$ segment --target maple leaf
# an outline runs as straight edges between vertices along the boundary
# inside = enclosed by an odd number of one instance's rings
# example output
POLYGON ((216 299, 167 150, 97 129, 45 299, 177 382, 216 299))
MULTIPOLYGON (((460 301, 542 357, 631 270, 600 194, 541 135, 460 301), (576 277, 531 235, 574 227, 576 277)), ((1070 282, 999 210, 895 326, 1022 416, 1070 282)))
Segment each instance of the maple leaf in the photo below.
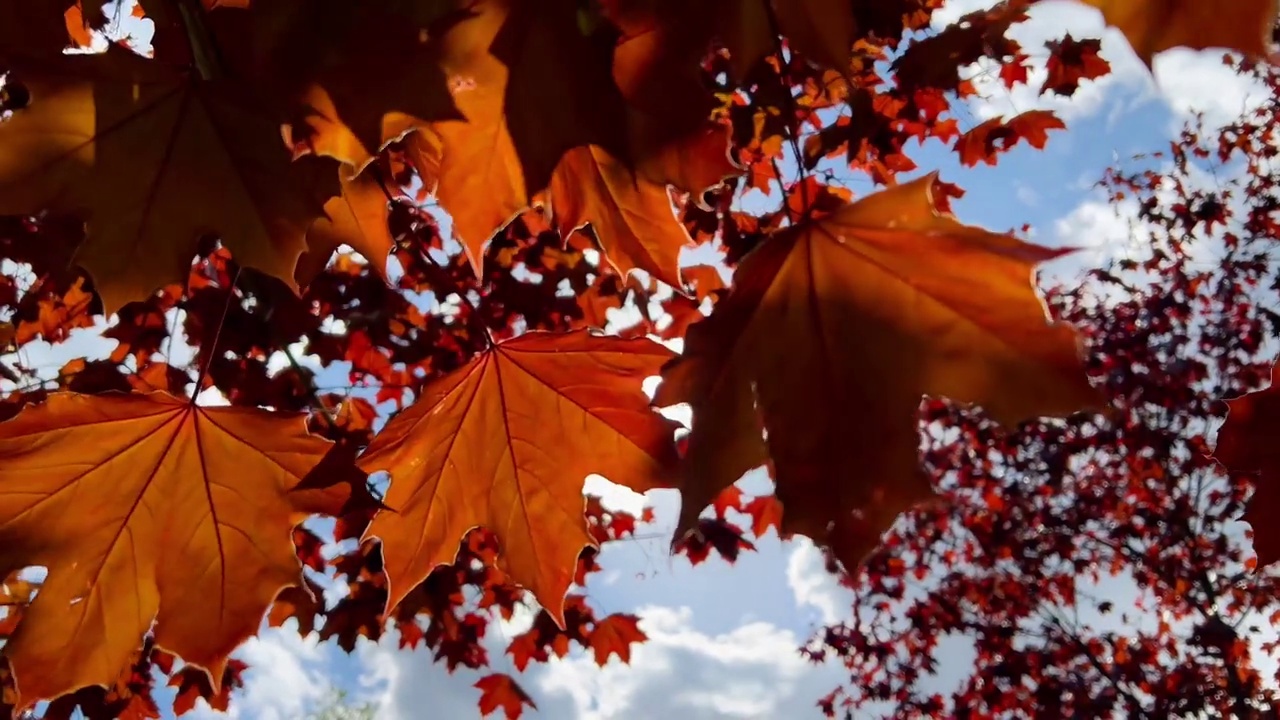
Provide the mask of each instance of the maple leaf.
POLYGON ((243 686, 241 676, 247 666, 242 660, 229 659, 218 684, 212 684, 208 674, 200 669, 188 666, 174 674, 170 679, 169 686, 177 689, 173 702, 173 710, 176 715, 181 716, 195 708, 197 699, 204 699, 213 710, 226 712, 230 703, 230 694, 232 690, 243 686))
POLYGON ((754 551, 756 546, 744 537, 742 529, 735 524, 722 518, 700 518, 693 529, 673 544, 674 551, 685 554, 692 566, 707 561, 713 549, 727 562, 733 565, 742 551, 754 551))
POLYGON ((605 258, 622 275, 634 268, 646 270, 659 280, 675 287, 681 287, 679 264, 680 248, 691 244, 686 231, 676 220, 667 186, 636 179, 625 163, 598 146, 574 149, 567 153, 551 179, 549 195, 560 200, 555 206, 557 225, 563 237, 590 223, 605 252, 605 258), (583 187, 595 190, 584 192, 583 187))
POLYGON ((1035 149, 1043 149, 1047 142, 1049 129, 1066 129, 1066 125, 1049 110, 1033 110, 1024 112, 1006 120, 998 117, 989 119, 965 133, 955 141, 955 149, 964 165, 973 166, 980 162, 995 166, 996 154, 1010 149, 1023 139, 1035 149))
POLYGON ((12 340, 21 346, 39 337, 49 342, 58 342, 67 339, 71 330, 94 326, 93 317, 90 311, 94 295, 84 290, 83 278, 77 277, 64 294, 51 293, 38 301, 37 318, 30 321, 24 319, 18 324, 12 340))
POLYGON ((1219 430, 1215 447, 1211 456, 1233 473, 1258 472, 1259 478, 1243 519, 1252 524, 1253 544, 1260 567, 1280 560, 1280 528, 1273 519, 1275 510, 1280 504, 1280 488, 1276 481, 1280 474, 1280 450, 1274 441, 1276 434, 1276 421, 1280 416, 1280 375, 1273 367, 1271 383, 1266 389, 1226 401, 1228 411, 1226 421, 1219 430))
POLYGON ((1101 40, 1096 38, 1077 40, 1067 33, 1061 40, 1046 42, 1046 48, 1051 52, 1046 66, 1047 76, 1040 93, 1051 92, 1064 96, 1071 96, 1076 92, 1081 81, 1099 78, 1110 72, 1110 64, 1100 56, 1101 40))
POLYGON ((601 337, 582 330, 563 334, 532 332, 494 345, 465 366, 427 386, 415 404, 391 420, 374 439, 359 463, 365 471, 388 470, 393 478, 385 502, 392 510, 378 513, 365 536, 381 538, 389 588, 388 607, 394 607, 437 566, 454 562, 460 538, 477 525, 493 531, 503 545, 498 565, 515 582, 529 589, 557 620, 563 621, 562 604, 582 548, 595 545, 585 520, 582 484, 588 474, 598 473, 639 493, 661 485, 663 474, 675 464, 674 424, 652 411, 641 389, 642 379, 655 373, 673 353, 650 340, 601 337))
POLYGON ((305 637, 314 631, 316 617, 324 611, 324 589, 309 578, 305 578, 305 586, 293 585, 284 588, 276 597, 267 616, 269 625, 273 627, 282 626, 289 618, 297 619, 299 634, 305 637))
POLYGON ((630 663, 632 644, 645 642, 649 638, 639 627, 639 618, 631 614, 614 613, 596 622, 588 634, 586 644, 592 649, 595 662, 603 668, 611 656, 616 654, 623 663, 630 663))
POLYGON ((0 56, 31 95, 31 104, 0 126, 0 214, 33 214, 42 210, 83 215, 88 219, 88 235, 73 259, 92 276, 107 313, 168 283, 185 281, 200 237, 217 233, 240 264, 257 268, 290 282, 310 225, 324 214, 324 202, 339 192, 336 163, 312 157, 293 162, 280 137, 278 125, 249 89, 229 80, 203 80, 195 71, 154 62, 114 45, 101 54, 33 58, 0 56))
MULTIPOLYGON (((290 118, 289 133, 299 147, 343 162, 352 173, 360 173, 385 146, 434 121, 461 118, 452 100, 432 36, 448 33, 451 26, 471 13, 460 0, 426 0, 422 2, 352 3, 341 0, 277 0, 252 4, 247 15, 256 32, 250 39, 253 67, 262 72, 273 96, 284 98, 290 118)), ((238 27, 224 33, 228 40, 244 42, 238 27)))
POLYGON ((1068 413, 1098 405, 1102 399, 1085 378, 1074 330, 1048 321, 1030 280, 1034 264, 1064 254, 962 224, 937 212, 931 192, 935 174, 868 196, 825 217, 779 233, 748 255, 736 271, 734 288, 707 319, 689 329, 685 354, 665 367, 655 405, 692 404, 694 421, 681 479, 684 498, 677 538, 696 526, 700 511, 746 472, 770 459, 783 512, 782 535, 803 534, 829 546, 851 571, 901 511, 932 496, 929 480, 918 468, 916 412, 926 392, 982 405, 995 420, 1009 424, 1040 415, 1068 413))
MULTIPOLYGON (((438 57, 461 120, 442 120, 428 123, 429 137, 415 157, 428 167, 421 175, 434 178, 439 203, 453 218, 453 230, 465 247, 479 277, 484 247, 494 233, 533 204, 549 203, 563 236, 590 223, 611 263, 624 272, 638 267, 678 288, 678 250, 690 240, 671 207, 666 183, 675 183, 691 193, 703 190, 699 185, 737 171, 728 158, 727 128, 707 130, 708 118, 671 103, 666 113, 642 112, 628 102, 613 80, 613 49, 578 29, 576 4, 562 0, 549 4, 518 0, 480 0, 438 38, 438 57), (713 164, 678 162, 681 156, 709 157, 713 164)), ((632 64, 656 62, 647 54, 624 53, 621 59, 632 64)), ((654 45, 650 52, 665 53, 665 46, 654 45)))
POLYGON ((913 43, 894 61, 892 67, 901 85, 908 88, 930 87, 954 91, 961 85, 960 70, 986 57, 998 60, 1017 55, 1020 49, 1019 43, 1005 36, 1012 26, 1027 19, 1025 4, 1018 2, 1004 2, 989 10, 979 10, 965 15, 936 34, 913 43))
POLYGON ((752 533, 757 537, 761 537, 772 527, 781 529, 783 509, 775 496, 758 496, 742 506, 741 510, 752 518, 752 533))
POLYGON ((1236 0, 1226 6, 1209 3, 1178 0, 1079 0, 1100 10, 1106 22, 1122 31, 1136 54, 1150 69, 1153 57, 1162 51, 1177 47, 1196 49, 1221 48, 1263 57, 1269 53, 1272 29, 1278 13, 1277 0, 1236 0))
MULTIPOLYGON (((89 47, 92 43, 91 31, 99 28, 94 28, 90 18, 86 16, 81 3, 77 0, 75 4, 67 8, 64 14, 65 23, 68 35, 74 44, 79 47, 89 47)), ((97 8, 97 15, 103 15, 101 8, 97 8)), ((101 17, 102 22, 106 21, 106 17, 101 17)))
POLYGON ((502 708, 508 720, 518 720, 522 713, 524 704, 536 710, 536 704, 513 677, 504 673, 493 673, 483 677, 473 685, 482 692, 478 707, 485 718, 499 708, 502 708))
POLYGON ((354 178, 343 181, 341 194, 329 200, 324 206, 325 216, 316 220, 306 234, 307 250, 299 257, 294 270, 294 279, 299 286, 306 287, 324 269, 335 251, 342 245, 347 245, 366 259, 377 274, 385 278, 388 257, 396 245, 388 224, 390 213, 390 199, 384 186, 372 167, 354 178))
POLYGON ((254 634, 266 610, 282 587, 302 583, 301 570, 289 530, 310 513, 338 514, 355 489, 348 486, 316 487, 306 476, 327 454, 332 444, 307 433, 303 416, 236 407, 201 408, 163 393, 89 396, 59 392, 0 425, 0 565, 5 571, 35 565, 47 567, 48 577, 4 649, 25 704, 84 687, 111 684, 151 627, 156 643, 220 678, 233 648, 254 634))
POLYGON ((742 80, 752 67, 777 48, 776 33, 787 37, 789 45, 803 57, 821 67, 847 72, 853 57, 853 45, 858 36, 858 24, 852 3, 842 0, 728 0, 716 19, 716 29, 730 54, 730 66, 735 80, 742 80))

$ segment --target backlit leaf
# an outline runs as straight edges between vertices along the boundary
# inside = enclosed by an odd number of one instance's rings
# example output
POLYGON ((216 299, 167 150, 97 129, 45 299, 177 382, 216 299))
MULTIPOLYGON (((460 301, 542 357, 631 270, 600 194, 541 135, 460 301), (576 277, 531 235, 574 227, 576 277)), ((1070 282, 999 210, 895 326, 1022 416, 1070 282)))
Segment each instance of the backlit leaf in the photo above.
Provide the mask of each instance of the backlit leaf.
POLYGON ((303 417, 238 407, 199 407, 162 393, 90 396, 59 393, 0 425, 0 567, 6 572, 36 564, 48 568, 48 577, 2 652, 10 661, 24 704, 92 685, 108 686, 118 676, 150 627, 157 644, 220 678, 232 650, 256 631, 268 606, 282 588, 303 582, 290 530, 310 512, 337 514, 350 495, 351 487, 307 488, 301 482, 328 452, 331 443, 307 434, 303 417))
POLYGON ((622 340, 579 331, 566 334, 533 332, 493 346, 460 369, 428 386, 415 404, 392 420, 376 437, 359 463, 366 471, 388 470, 393 478, 385 502, 392 509, 378 513, 365 536, 381 538, 389 588, 388 607, 394 607, 437 566, 452 563, 463 535, 478 525, 494 531, 502 547, 498 566, 532 593, 557 620, 562 620, 561 607, 582 548, 595 545, 584 517, 583 481, 593 472, 639 492, 661 486, 663 473, 675 463, 673 424, 650 410, 640 382, 656 372, 673 353, 648 339, 622 340))
POLYGON ((918 468, 916 411, 925 393, 981 404, 998 421, 1011 424, 1041 415, 1064 414, 1098 405, 1100 398, 1085 379, 1075 334, 1069 327, 1049 324, 1031 281, 1035 264, 1063 254, 968 226, 936 211, 930 192, 933 175, 867 197, 828 216, 774 236, 745 259, 736 273, 733 290, 707 320, 690 328, 685 354, 665 368, 655 404, 692 403, 694 423, 682 476, 683 505, 678 535, 693 528, 702 509, 747 471, 769 459, 783 508, 782 533, 801 533, 829 546, 851 570, 902 510, 933 496, 929 480, 918 468))

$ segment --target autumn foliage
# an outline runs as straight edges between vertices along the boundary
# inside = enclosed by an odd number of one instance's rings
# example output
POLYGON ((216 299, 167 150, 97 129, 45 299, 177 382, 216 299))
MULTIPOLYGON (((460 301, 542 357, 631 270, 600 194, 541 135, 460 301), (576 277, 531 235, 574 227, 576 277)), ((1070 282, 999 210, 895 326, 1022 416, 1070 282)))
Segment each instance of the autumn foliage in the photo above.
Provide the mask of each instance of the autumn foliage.
MULTIPOLYGON (((1066 124, 1042 110, 962 128, 953 109, 977 92, 962 70, 982 58, 999 63, 1006 86, 1026 84, 1029 50, 1008 37, 1036 0, 1011 0, 936 31, 929 23, 941 0, 627 0, 145 1, 96 7, 56 0, 0 0, 0 303, 6 316, 0 432, 0 547, 5 705, 19 714, 48 699, 45 717, 158 717, 151 690, 161 676, 178 691, 174 711, 228 706, 247 666, 229 655, 262 625, 289 622, 349 650, 394 628, 403 648, 427 647, 447 668, 487 669, 486 629, 530 600, 542 610, 506 648, 518 669, 584 648, 602 665, 647 639, 635 615, 598 616, 579 591, 602 543, 632 537, 640 519, 582 495, 591 473, 635 491, 678 487, 684 506, 672 547, 697 563, 715 552, 731 560, 765 530, 809 537, 876 592, 900 602, 908 563, 931 563, 950 526, 978 538, 948 557, 945 593, 1025 598, 982 621, 1016 629, 1088 562, 1054 546, 1073 573, 1045 574, 1043 551, 1010 570, 982 565, 992 547, 1026 549, 1105 519, 1121 529, 1155 507, 1168 536, 1213 542, 1198 501, 1153 484, 1218 468, 1184 420, 1209 414, 1208 404, 1259 387, 1230 352, 1260 350, 1242 294, 1259 284, 1257 267, 1232 254, 1216 276, 1183 276, 1181 235, 1229 224, 1223 204, 1196 197, 1167 219, 1145 271, 1172 285, 1108 303, 1054 299, 1047 314, 1035 282, 1038 265, 1071 253, 964 223, 949 212, 963 189, 917 167, 910 154, 924 143, 946 144, 964 165, 993 164, 1018 143, 1042 150, 1066 124), (1211 374, 1140 354, 1143 341, 1189 335, 1178 327, 1208 302, 1231 330, 1197 328, 1220 362, 1211 374), (70 361, 51 375, 24 359, 38 342, 62 343, 102 324, 112 352, 70 361), (919 422, 950 422, 964 438, 920 451, 919 422), (149 43, 118 35, 91 49, 124 12, 153 29, 149 43), (777 494, 747 499, 732 484, 765 465, 777 494), (323 387, 301 354, 349 377, 342 387, 323 387), (312 575, 330 572, 347 591, 331 603, 312 575), (657 411, 680 403, 693 408, 687 431, 657 411), (1088 474, 1054 459, 1099 449, 1088 474), (858 173, 880 187, 855 198, 844 180, 858 173), (1162 426, 1146 414, 1151 402, 1178 416, 1162 426), (652 401, 642 383, 662 376, 652 401)), ((1210 17, 1179 4, 1090 0, 1144 58, 1177 45, 1267 54, 1276 0, 1242 0, 1210 17)), ((883 648, 851 628, 830 628, 820 645, 849 666, 862 693, 826 701, 890 700, 931 713, 941 706, 912 694, 924 655, 963 610, 940 604, 883 648)), ((1235 471, 1276 470, 1265 439, 1275 404, 1268 393, 1236 400, 1220 453, 1235 471)), ((1066 95, 1109 72, 1097 38, 1052 40, 1043 92, 1066 95)), ((1147 532, 1137 584, 1202 604, 1240 588, 1201 574, 1169 584, 1171 560, 1147 532)), ((509 675, 489 671, 476 684, 480 711, 516 717, 537 702, 509 675)), ((1223 132, 1222 160, 1257 158, 1270 126, 1259 119, 1223 132)), ((1273 235, 1266 190, 1246 197, 1263 211, 1241 221, 1251 237, 1273 235)), ((1014 701, 977 687, 951 705, 1000 711, 1014 701)), ((1036 703, 1051 707, 1045 668, 1063 659, 1056 645, 1040 659, 1036 703)), ((1218 513, 1244 507, 1243 482, 1216 499, 1218 513)), ((1232 229, 1230 252, 1250 244, 1232 229)), ((1134 696, 1161 698, 1150 682, 1134 696)))

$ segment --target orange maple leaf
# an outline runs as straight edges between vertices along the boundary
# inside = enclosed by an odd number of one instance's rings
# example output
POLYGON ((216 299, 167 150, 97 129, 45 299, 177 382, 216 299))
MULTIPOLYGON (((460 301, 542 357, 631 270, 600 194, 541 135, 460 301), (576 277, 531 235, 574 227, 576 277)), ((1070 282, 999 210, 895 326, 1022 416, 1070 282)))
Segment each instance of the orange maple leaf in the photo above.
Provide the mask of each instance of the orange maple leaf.
POLYGON ((700 511, 746 472, 770 459, 783 512, 782 535, 803 534, 829 546, 851 571, 901 511, 934 495, 929 480, 918 468, 917 410, 925 392, 981 404, 996 420, 1009 424, 1040 415, 1070 413, 1102 402, 1086 378, 1072 328, 1050 323, 1030 281, 1035 264, 1063 254, 962 224, 937 212, 931 193, 933 174, 867 197, 825 217, 779 233, 748 255, 736 271, 734 288, 708 319, 689 329, 685 354, 665 367, 655 405, 692 404, 694 421, 681 477, 684 499, 678 537, 695 527, 700 511))
POLYGON ((1049 110, 1033 110, 1024 112, 1006 120, 998 117, 987 120, 965 133, 956 140, 955 149, 964 165, 973 166, 980 162, 995 166, 997 153, 1007 151, 1023 140, 1036 149, 1043 149, 1047 142, 1049 129, 1066 129, 1066 125, 1049 110))
POLYGON ((332 443, 307 434, 304 416, 237 407, 199 407, 163 393, 89 396, 58 392, 0 425, 0 569, 46 566, 48 577, 4 649, 25 705, 91 685, 110 686, 151 628, 157 645, 212 673, 216 691, 230 651, 255 633, 268 606, 282 588, 303 582, 289 530, 311 513, 339 514, 352 487, 313 487, 302 480, 324 458, 332 443))
POLYGON ((674 102, 661 114, 644 107, 650 93, 632 103, 614 81, 614 72, 627 76, 628 70, 617 63, 648 64, 668 48, 660 44, 644 46, 645 52, 621 52, 616 59, 597 37, 584 35, 577 22, 577 7, 571 2, 536 3, 525 0, 479 0, 438 39, 439 62, 446 75, 453 103, 463 119, 428 122, 429 140, 417 158, 425 161, 424 179, 434 177, 439 204, 452 216, 454 229, 479 275, 483 248, 495 232, 533 204, 549 203, 562 235, 591 224, 609 261, 623 273, 637 267, 678 288, 678 250, 691 240, 671 208, 667 183, 693 193, 738 171, 728 158, 728 129, 674 102))
POLYGON ((638 627, 639 619, 636 615, 615 613, 596 622, 587 636, 586 643, 592 650, 595 662, 602 667, 606 665, 611 655, 616 655, 624 663, 630 663, 631 655, 631 644, 647 642, 648 636, 638 627))
POLYGON ((69 38, 78 47, 89 47, 92 43, 92 28, 83 11, 82 3, 78 0, 64 12, 65 24, 69 38))
POLYGON ((93 295, 83 289, 84 277, 77 277, 65 293, 40 297, 37 310, 38 316, 34 321, 21 320, 11 340, 19 345, 23 345, 37 338, 42 338, 50 343, 66 340, 74 329, 92 327, 95 321, 91 311, 93 295))
POLYGON ((762 536, 771 528, 782 528, 783 506, 774 495, 756 497, 742 507, 742 511, 752 518, 752 533, 758 538, 762 536))
MULTIPOLYGON (((752 67, 777 47, 775 31, 786 36, 791 47, 808 60, 822 67, 847 72, 853 59, 853 45, 858 36, 853 4, 842 0, 730 0, 716 17, 716 31, 729 51, 731 70, 736 80, 741 80, 752 67), (776 18, 776 31, 773 23, 776 18)), ((678 4, 683 10, 688 5, 678 4)))
POLYGON ((563 622, 562 604, 582 548, 595 545, 584 517, 583 481, 593 472, 639 492, 661 486, 663 474, 675 465, 674 424, 651 410, 640 384, 674 354, 648 339, 625 340, 593 335, 584 330, 562 334, 534 332, 497 344, 460 369, 430 384, 415 404, 391 420, 374 439, 359 464, 367 471, 388 470, 393 478, 385 502, 392 510, 378 513, 365 535, 382 539, 390 608, 395 606, 438 565, 453 563, 461 537, 478 525, 493 531, 502 545, 498 565, 515 582, 529 589, 557 620, 563 622))
POLYGON ((297 260, 293 276, 298 286, 305 287, 324 270, 333 254, 342 245, 347 245, 366 259, 377 274, 385 279, 388 256, 396 245, 389 228, 390 202, 386 188, 377 175, 373 167, 353 178, 343 181, 341 194, 328 200, 324 207, 326 217, 316 219, 306 236, 307 248, 297 260))
POLYGON ((1263 56, 1269 54, 1272 28, 1278 13, 1277 0, 1237 0, 1224 4, 1209 2, 1187 2, 1183 0, 1079 0, 1100 10, 1107 23, 1121 30, 1140 59, 1150 68, 1154 55, 1177 46, 1194 49, 1223 48, 1250 55, 1263 56))
POLYGON ((479 704, 479 708, 482 716, 486 717, 501 707, 509 720, 518 720, 522 713, 524 704, 536 710, 538 708, 532 699, 511 676, 504 673, 494 673, 481 678, 473 685, 482 692, 479 704))

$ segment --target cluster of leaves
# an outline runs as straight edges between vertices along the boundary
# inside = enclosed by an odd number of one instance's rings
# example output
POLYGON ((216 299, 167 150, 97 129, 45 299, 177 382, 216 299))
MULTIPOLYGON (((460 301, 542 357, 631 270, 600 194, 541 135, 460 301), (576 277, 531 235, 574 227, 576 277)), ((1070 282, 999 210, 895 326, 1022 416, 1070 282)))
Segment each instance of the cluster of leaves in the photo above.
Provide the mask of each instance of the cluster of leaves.
MULTIPOLYGON (((485 667, 484 628, 529 592, 543 608, 533 627, 507 648, 520 666, 586 646, 602 664, 644 638, 633 616, 598 617, 569 589, 593 569, 598 543, 630 534, 636 519, 583 502, 582 481, 592 472, 637 491, 677 485, 685 497, 676 546, 696 560, 750 546, 724 517, 699 518, 748 469, 767 464, 777 484, 776 498, 751 500, 757 524, 811 537, 856 568, 901 512, 935 496, 917 452, 917 410, 925 393, 979 405, 1001 425, 1100 407, 1070 326, 1048 322, 1030 279, 1036 264, 1063 254, 961 223, 944 211, 962 190, 930 174, 902 184, 910 140, 950 142, 964 163, 990 162, 1020 139, 1042 148, 1060 121, 1035 112, 961 131, 950 107, 976 92, 960 70, 983 57, 1000 63, 1005 84, 1026 83, 1025 50, 1005 35, 1035 2, 1012 0, 920 40, 938 0, 753 2, 459 0, 350 2, 143 0, 137 15, 153 24, 152 58, 119 41, 100 53, 64 53, 94 38, 109 13, 84 4, 0 0, 0 112, 0 247, 11 264, 0 298, 11 324, 0 445, 0 570, 12 595, 5 647, 7 700, 21 711, 52 697, 51 713, 155 716, 150 690, 158 672, 180 687, 179 713, 199 696, 222 708, 244 667, 228 656, 269 614, 344 645, 396 628, 404 646, 428 645, 447 666, 485 667), (109 358, 72 360, 52 378, 20 360, 35 340, 62 342, 114 312, 109 358), (656 405, 691 404, 695 426, 687 436, 651 408, 641 382, 661 373, 656 405), (701 243, 736 268, 730 288, 714 267, 681 269, 681 249, 701 243), (324 389, 296 358, 297 348, 328 366, 348 364, 349 386, 324 389), (307 574, 331 566, 350 588, 330 607, 307 574), (855 200, 837 179, 853 171, 887 188, 855 200), (640 318, 615 336, 598 331, 624 305, 640 318), (776 209, 747 213, 739 202, 748 191, 776 199, 776 209), (330 539, 298 525, 315 514, 336 518, 330 539), (384 498, 367 481, 377 470, 392 476, 384 498), (318 551, 329 539, 350 549, 327 561, 318 551), (35 565, 48 570, 37 588, 19 573, 35 565), (652 338, 686 340, 679 356, 652 338), (195 402, 214 389, 228 406, 195 402), (397 413, 379 428, 380 407, 397 413)), ((1106 0, 1089 0, 1147 56, 1165 47, 1218 45, 1261 54, 1274 0, 1250 0, 1204 24, 1190 9, 1167 18, 1106 0)), ((1064 94, 1107 71, 1094 40, 1065 38, 1047 45, 1052 71, 1042 91, 1064 94)), ((481 708, 516 715, 532 700, 506 675, 481 679, 481 708)))
POLYGON ((1092 369, 1116 404, 1108 415, 1028 424, 1010 433, 971 409, 940 401, 929 406, 924 466, 952 503, 908 512, 857 574, 844 578, 857 595, 854 621, 827 628, 808 647, 814 658, 838 658, 852 671, 851 682, 822 701, 825 713, 859 716, 889 702, 896 717, 992 716, 1033 711, 1036 716, 1273 718, 1280 706, 1269 671, 1278 651, 1267 630, 1277 622, 1278 575, 1257 570, 1280 558, 1275 522, 1280 387, 1273 374, 1280 277, 1272 260, 1280 193, 1274 134, 1280 115, 1280 69, 1228 58, 1234 70, 1266 90, 1259 106, 1221 129, 1195 122, 1156 159, 1162 167, 1134 172, 1111 171, 1103 182, 1113 201, 1136 200, 1134 253, 1050 299, 1057 313, 1088 332, 1092 369), (973 645, 975 669, 948 692, 933 681, 937 650, 973 645), (1253 553, 1236 525, 1242 518, 1252 527, 1253 553))

